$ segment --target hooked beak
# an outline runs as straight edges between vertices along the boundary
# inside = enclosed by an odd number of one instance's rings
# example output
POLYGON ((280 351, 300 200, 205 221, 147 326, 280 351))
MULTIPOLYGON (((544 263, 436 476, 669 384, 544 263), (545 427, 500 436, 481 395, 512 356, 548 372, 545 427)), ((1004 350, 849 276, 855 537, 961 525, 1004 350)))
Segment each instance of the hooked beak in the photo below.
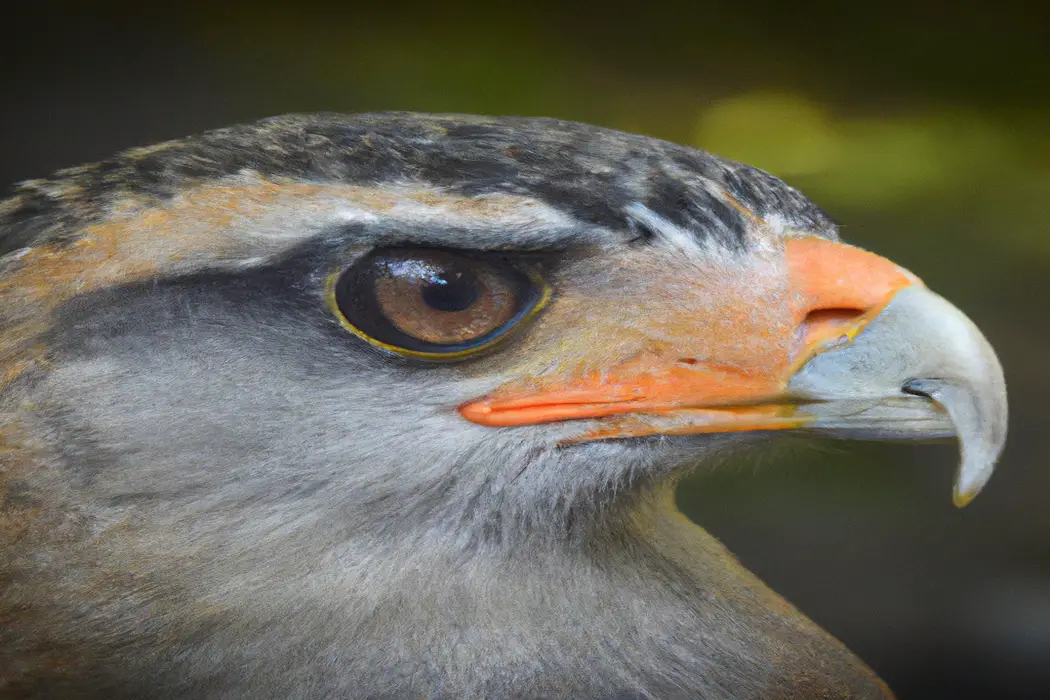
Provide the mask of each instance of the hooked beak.
POLYGON ((776 314, 728 300, 718 315, 731 331, 720 341, 724 357, 693 359, 684 346, 669 357, 666 353, 644 354, 584 375, 551 379, 523 378, 459 407, 460 414, 470 421, 495 428, 589 419, 587 431, 564 442, 573 443, 651 435, 783 430, 800 430, 837 438, 923 440, 956 437, 960 442, 961 462, 956 475, 953 500, 961 508, 973 499, 989 479, 1005 442, 1007 422, 1006 390, 1002 369, 990 344, 962 312, 926 287, 914 275, 883 258, 854 247, 817 238, 799 238, 786 242, 786 292, 776 314), (766 347, 766 352, 742 354, 741 345, 766 347))
POLYGON ((787 393, 803 402, 798 413, 812 418, 806 429, 835 437, 865 439, 925 439, 958 437, 962 457, 955 478, 953 501, 961 508, 973 499, 989 479, 1006 440, 1007 404, 1004 374, 992 347, 972 322, 959 309, 923 286, 914 286, 900 290, 887 306, 848 347, 831 349, 814 357, 792 377, 787 393))

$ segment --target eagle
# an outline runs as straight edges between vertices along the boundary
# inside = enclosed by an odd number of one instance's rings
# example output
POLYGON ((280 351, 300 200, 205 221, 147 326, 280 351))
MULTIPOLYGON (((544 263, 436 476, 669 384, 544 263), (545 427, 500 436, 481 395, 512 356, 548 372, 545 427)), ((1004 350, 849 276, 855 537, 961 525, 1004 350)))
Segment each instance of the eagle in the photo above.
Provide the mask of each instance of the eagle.
POLYGON ((747 457, 786 436, 910 440, 957 438, 962 449, 953 500, 964 506, 986 483, 1005 441, 1007 411, 1004 375, 992 347, 969 319, 911 272, 873 253, 841 242, 834 222, 800 192, 761 170, 666 141, 557 119, 387 113, 284 115, 147 147, 20 184, 0 206, 0 698, 590 698, 611 700, 889 698, 887 686, 845 647, 748 572, 717 540, 676 511, 673 491, 683 476, 747 457))

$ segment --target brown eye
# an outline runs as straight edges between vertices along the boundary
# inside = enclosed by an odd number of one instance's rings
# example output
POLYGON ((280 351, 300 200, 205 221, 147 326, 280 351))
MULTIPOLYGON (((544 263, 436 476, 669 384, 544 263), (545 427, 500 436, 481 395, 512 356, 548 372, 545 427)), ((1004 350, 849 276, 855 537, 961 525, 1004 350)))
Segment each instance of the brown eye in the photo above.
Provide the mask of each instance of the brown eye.
POLYGON ((402 354, 433 359, 445 359, 464 356, 489 346, 541 307, 547 296, 547 288, 536 275, 500 259, 438 250, 414 249, 381 249, 366 255, 334 280, 331 299, 334 308, 344 325, 357 335, 380 347, 402 354))

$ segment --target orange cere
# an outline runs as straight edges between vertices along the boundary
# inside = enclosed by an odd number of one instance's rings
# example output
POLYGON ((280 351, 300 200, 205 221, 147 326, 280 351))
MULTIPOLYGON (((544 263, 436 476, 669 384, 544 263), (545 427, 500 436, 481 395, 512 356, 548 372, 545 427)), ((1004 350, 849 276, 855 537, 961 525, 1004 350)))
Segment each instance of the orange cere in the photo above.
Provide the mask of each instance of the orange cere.
POLYGON ((787 379, 803 364, 821 351, 852 340, 870 321, 881 312, 897 292, 906 287, 922 284, 921 280, 909 271, 876 254, 849 245, 814 237, 788 239, 785 255, 790 289, 796 291, 800 300, 797 349, 787 379))
POLYGON ((668 316, 654 321, 681 331, 670 349, 666 341, 654 341, 651 350, 637 353, 599 369, 567 376, 522 378, 459 407, 460 414, 472 422, 496 428, 570 420, 617 417, 604 422, 604 427, 580 438, 584 440, 638 435, 785 429, 802 425, 783 393, 793 374, 813 356, 826 349, 851 341, 903 288, 922 283, 914 275, 882 257, 848 245, 815 237, 787 239, 778 304, 770 304, 730 292, 717 295, 716 319, 697 318, 697 308, 684 303, 682 308, 666 309, 668 316), (707 350, 696 354, 701 335, 707 350))

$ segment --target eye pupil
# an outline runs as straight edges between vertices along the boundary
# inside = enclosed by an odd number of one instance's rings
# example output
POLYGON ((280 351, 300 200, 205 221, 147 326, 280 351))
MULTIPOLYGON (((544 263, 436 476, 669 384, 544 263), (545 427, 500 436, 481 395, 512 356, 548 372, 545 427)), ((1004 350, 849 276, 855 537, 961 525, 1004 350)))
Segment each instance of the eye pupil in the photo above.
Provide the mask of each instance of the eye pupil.
POLYGON ((423 300, 429 307, 439 311, 452 312, 464 311, 472 306, 476 301, 479 295, 477 281, 474 276, 467 273, 457 271, 443 273, 436 275, 422 286, 421 293, 423 300))

